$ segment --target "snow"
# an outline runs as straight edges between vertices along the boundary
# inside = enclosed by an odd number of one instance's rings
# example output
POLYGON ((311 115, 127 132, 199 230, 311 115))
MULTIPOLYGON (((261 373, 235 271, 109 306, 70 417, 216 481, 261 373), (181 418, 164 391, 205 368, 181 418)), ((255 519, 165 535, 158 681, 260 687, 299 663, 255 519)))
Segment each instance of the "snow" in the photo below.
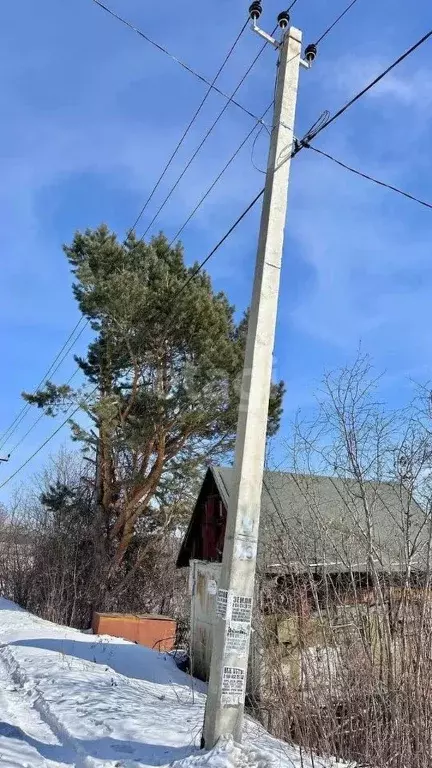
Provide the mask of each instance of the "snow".
POLYGON ((79 768, 134 768, 175 764, 175 768, 289 768, 322 768, 323 762, 302 760, 297 750, 269 736, 260 725, 248 720, 245 726, 244 743, 241 747, 228 740, 221 740, 215 749, 208 752, 199 750, 205 700, 205 686, 178 669, 172 657, 116 638, 96 636, 52 624, 29 614, 0 597, 0 768, 56 768, 68 766, 79 768))

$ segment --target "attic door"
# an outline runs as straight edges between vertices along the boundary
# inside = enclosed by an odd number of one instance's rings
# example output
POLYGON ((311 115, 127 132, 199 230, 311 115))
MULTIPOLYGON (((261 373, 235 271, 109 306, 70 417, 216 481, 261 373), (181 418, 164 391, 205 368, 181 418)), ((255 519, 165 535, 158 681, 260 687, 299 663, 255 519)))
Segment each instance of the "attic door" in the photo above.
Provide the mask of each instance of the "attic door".
POLYGON ((204 509, 202 533, 203 548, 202 553, 203 560, 216 562, 221 561, 222 556, 225 528, 225 517, 224 508, 219 496, 215 494, 208 497, 205 502, 204 509))

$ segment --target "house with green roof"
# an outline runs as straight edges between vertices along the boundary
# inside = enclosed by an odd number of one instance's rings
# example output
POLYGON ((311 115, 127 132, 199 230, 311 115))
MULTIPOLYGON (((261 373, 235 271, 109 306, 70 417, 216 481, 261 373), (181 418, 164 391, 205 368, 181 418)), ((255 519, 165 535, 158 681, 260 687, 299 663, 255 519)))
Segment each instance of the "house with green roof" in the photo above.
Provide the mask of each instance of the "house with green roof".
MULTIPOLYGON (((263 479, 257 559, 257 585, 255 605, 255 635, 251 657, 258 654, 260 671, 251 677, 262 678, 263 626, 272 635, 287 668, 295 679, 300 677, 302 656, 321 658, 320 647, 331 644, 337 650, 339 628, 367 623, 365 631, 369 643, 376 646, 383 611, 393 611, 402 591, 407 595, 407 587, 412 598, 422 590, 430 556, 431 520, 403 484, 350 478, 265 471, 263 479)), ((233 468, 209 466, 178 554, 177 567, 190 569, 193 665, 194 673, 204 679, 208 678, 219 574, 222 562, 226 521, 233 468)), ((323 666, 321 677, 328 675, 328 651, 323 666)), ((259 688, 257 680, 248 687, 259 688)), ((372 650, 379 657, 379 647, 372 650)))

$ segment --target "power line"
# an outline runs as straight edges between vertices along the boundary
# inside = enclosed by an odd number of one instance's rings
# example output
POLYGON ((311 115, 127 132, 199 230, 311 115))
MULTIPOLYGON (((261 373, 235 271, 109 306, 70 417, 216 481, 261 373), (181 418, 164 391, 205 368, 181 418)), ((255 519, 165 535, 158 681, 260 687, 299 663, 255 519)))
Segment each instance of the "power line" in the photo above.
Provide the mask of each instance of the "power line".
MULTIPOLYGON (((216 90, 227 99, 227 103, 206 135, 161 206, 141 239, 142 240, 155 220, 215 126, 225 111, 230 102, 237 103, 233 98, 266 46, 266 43, 262 47, 230 97, 215 87, 215 82, 230 58, 247 25, 247 20, 240 30, 211 83, 182 62, 165 48, 152 40, 140 30, 121 17, 98 0, 93 0, 98 6, 130 28, 151 44, 167 55, 201 80, 208 83, 208 89, 170 157, 134 223, 126 236, 126 240, 136 226, 171 164, 212 90, 216 90)), ((56 357, 37 386, 35 391, 37 391, 47 378, 55 373, 88 324, 87 320, 80 332, 62 358, 61 355, 83 320, 82 316, 77 323, 56 357), (55 365, 61 356, 59 363, 55 368, 55 365)), ((175 240, 197 211, 246 142, 255 130, 255 126, 232 156, 190 215, 173 240, 175 240)), ((27 403, 21 409, 13 421, 0 437, 0 448, 10 439, 26 416, 31 406, 27 403)), ((14 451, 42 419, 42 414, 14 447, 14 451)), ((244 110, 258 122, 262 122, 267 110, 262 118, 258 118, 247 110, 244 110)), ((294 6, 297 0, 293 0, 289 10, 294 6)))
MULTIPOLYGON (((53 366, 59 356, 56 359, 37 386, 35 392, 37 392, 41 386, 47 379, 48 376, 53 376, 60 367, 88 325, 89 321, 87 320, 81 328, 79 332, 72 341, 54 368, 53 366)), ((31 403, 26 403, 22 408, 20 412, 9 429, 7 435, 1 443, 1 447, 10 440, 10 439, 25 418, 31 407, 31 403)), ((84 319, 81 316, 79 323, 84 319)), ((69 337, 70 340, 72 334, 69 337)))
MULTIPOLYGON (((151 192, 134 223, 126 235, 125 242, 139 221, 182 144, 212 90, 214 90, 214 84, 227 63, 243 33, 247 25, 246 21, 235 39, 217 72, 204 97, 189 123, 151 192)), ((88 324, 88 319, 81 330, 56 367, 51 370, 77 329, 83 318, 80 318, 57 356, 46 373, 37 386, 35 392, 39 389, 49 375, 53 375, 57 371, 61 364, 88 324)), ((10 439, 20 425, 32 406, 27 403, 22 408, 12 423, 0 439, 0 448, 10 439)), ((218 120, 222 115, 238 89, 252 68, 262 51, 267 46, 265 44, 248 69, 234 93, 229 97, 226 105, 220 114, 218 120)), ((182 177, 218 121, 216 120, 183 172, 182 177)), ((40 416, 25 436, 18 443, 13 450, 22 443, 27 434, 37 425, 43 416, 40 416)), ((111 13, 112 12, 96 0, 93 1, 111 13)), ((256 121, 260 119, 248 112, 256 121)), ((139 239, 142 241, 146 233, 139 239)), ((158 215, 163 206, 158 211, 158 215)))
MULTIPOLYGON (((171 247, 183 231, 189 222, 197 212, 208 196, 231 164, 240 152, 243 147, 251 137, 258 126, 255 124, 231 156, 225 165, 216 177, 210 186, 198 202, 186 220, 170 241, 169 246, 171 247)), ((273 99, 272 100, 261 116, 261 120, 263 121, 267 113, 274 104, 277 82, 277 74, 275 80, 273 99)), ((258 137, 263 126, 262 125, 254 140, 258 137)), ((294 0, 293 5, 296 1, 298 0, 294 0)))
MULTIPOLYGON (((171 240, 169 246, 171 247, 197 212, 208 196, 229 167, 256 130, 257 126, 255 125, 242 141, 225 165, 216 177, 210 186, 198 202, 195 207, 186 220, 171 240)), ((263 119, 272 105, 271 103, 263 114, 263 119)), ((259 135, 259 131, 257 135, 259 135)))
MULTIPOLYGON (((353 98, 331 118, 322 124, 318 124, 318 129, 315 129, 314 137, 323 130, 370 89, 403 60, 430 37, 432 36, 432 30, 414 45, 394 62, 389 67, 353 98)), ((208 255, 198 266, 181 288, 178 295, 182 292, 191 281, 205 265, 241 221, 261 197, 264 193, 266 187, 263 187, 230 228, 208 255)), ((305 138, 297 143, 291 154, 292 158, 304 147, 309 147, 305 138)), ((410 198, 429 206, 429 205, 409 195, 410 198)), ((287 160, 285 159, 277 166, 276 171, 287 160)), ((311 144, 310 148, 315 149, 311 144)), ((403 191, 392 188, 396 191, 403 191)))
MULTIPOLYGON (((181 173, 156 212, 143 234, 141 240, 145 237, 163 209, 180 182, 212 132, 226 111, 228 106, 228 101, 219 113, 214 121, 206 133, 195 151, 189 160, 181 173)), ((267 46, 266 41, 259 50, 257 54, 241 78, 231 96, 234 96, 238 91, 267 46)), ((257 118, 257 122, 262 122, 262 118, 257 118)))
MULTIPOLYGON (((342 114, 353 104, 392 70, 396 66, 408 56, 430 37, 432 36, 432 30, 403 54, 367 86, 355 96, 334 115, 329 119, 323 123, 318 121, 313 127, 314 131, 313 135, 314 137, 323 130, 342 114)), ((262 196, 266 188, 263 187, 216 245, 192 273, 182 286, 179 291, 174 300, 183 292, 187 286, 201 270, 223 243, 262 196)), ((296 145, 290 154, 292 158, 304 147, 308 146, 307 139, 303 139, 301 142, 296 141, 296 145)), ((285 159, 277 166, 276 171, 287 160, 285 159)))
POLYGON ((352 0, 349 4, 343 11, 332 23, 321 35, 316 41, 315 45, 318 45, 330 32, 348 12, 354 5, 358 0, 352 0))
MULTIPOLYGON (((174 56, 164 47, 152 40, 148 36, 125 19, 121 17, 98 0, 93 0, 99 7, 131 29, 152 45, 176 62, 189 72, 208 85, 209 89, 185 131, 142 209, 128 233, 129 236, 142 216, 147 206, 173 160, 210 92, 214 90, 227 99, 227 103, 233 103, 245 112, 257 122, 263 124, 263 118, 259 118, 215 86, 215 81, 231 55, 247 24, 245 23, 212 82, 211 82, 174 56)), ((0 436, 0 449, 14 432, 26 415, 29 409, 28 403, 19 412, 11 424, 0 436)), ((37 387, 36 392, 51 373, 51 369, 81 322, 83 317, 78 322, 50 367, 37 387)), ((318 40, 319 43, 340 20, 357 0, 353 0, 350 4, 325 31, 318 40)), ((205 199, 219 179, 220 175, 203 198, 205 199)), ((289 7, 290 11, 298 0, 294 0, 289 7)), ((202 202, 200 202, 192 215, 197 211, 202 202)), ((333 116, 330 122, 337 116, 333 116)), ((89 325, 87 320, 85 326, 89 325)))
MULTIPOLYGON (((173 298, 171 306, 174 306, 178 298, 181 294, 207 263, 221 246, 256 203, 264 193, 264 187, 249 204, 205 258, 191 274, 183 284, 178 292, 173 298)), ((78 407, 46 441, 23 463, 19 469, 15 472, 0 485, 0 489, 30 462, 46 445, 78 410, 80 406, 78 407)), ((193 213, 198 209, 206 197, 251 135, 256 126, 254 127, 228 162, 199 203, 193 213)), ((46 414, 41 414, 35 421, 11 451, 11 455, 18 448, 40 421, 44 418, 46 414)), ((78 372, 80 368, 77 368, 68 381, 68 385, 78 372)), ((193 214, 191 214, 181 229, 183 229, 191 218, 193 214)), ((267 109, 264 114, 265 115, 271 105, 267 109)), ((45 379, 44 377, 38 388, 45 379)), ((28 408, 32 407, 27 403, 28 408)))
MULTIPOLYGON (((171 303, 171 309, 175 306, 176 302, 179 297, 190 283, 231 234, 264 193, 264 189, 262 189, 243 211, 240 215, 223 236, 182 285, 177 293, 175 294, 171 303)), ((32 461, 35 457, 58 433, 77 412, 81 407, 81 403, 73 411, 43 442, 23 463, 0 485, 0 490, 8 483, 32 461)), ((96 386, 85 400, 87 400, 93 395, 97 388, 96 386)))
MULTIPOLYGON (((353 97, 334 114, 322 125, 314 132, 314 138, 338 118, 363 96, 385 77, 390 72, 410 55, 430 38, 432 37, 432 29, 421 38, 391 64, 381 73, 376 77, 372 81, 353 97)), ((309 140, 308 135, 304 139, 309 140)))
POLYGON ((226 99, 228 103, 232 103, 258 122, 259 118, 241 104, 228 95, 214 84, 208 79, 190 67, 168 51, 165 47, 156 42, 138 28, 106 6, 99 0, 91 0, 105 11, 137 34, 177 63, 187 71, 203 82, 213 90, 226 99))
MULTIPOLYGON (((0 484, 0 490, 28 465, 45 446, 55 437, 68 422, 82 407, 80 403, 66 418, 44 441, 13 473, 0 484)), ((88 400, 94 392, 96 388, 85 398, 88 400)))
MULTIPOLYGON (((263 45, 243 76, 232 94, 228 96, 215 87, 215 81, 230 57, 247 24, 247 21, 240 31, 212 82, 208 81, 172 55, 163 47, 153 41, 139 29, 135 27, 110 9, 98 0, 93 0, 97 5, 130 28, 150 43, 169 56, 175 61, 207 83, 209 88, 181 138, 151 193, 129 231, 126 239, 136 226, 181 145, 208 96, 211 90, 216 90, 227 99, 227 103, 219 114, 160 207, 142 236, 139 242, 143 239, 205 142, 217 123, 224 113, 229 103, 234 103, 242 108, 233 98, 248 75, 268 43, 263 45)), ((172 240, 172 244, 195 214, 209 194, 255 130, 255 125, 231 157, 172 240)), ((233 226, 201 264, 197 270, 190 279, 204 266, 241 220, 263 194, 264 187, 233 226)), ((15 429, 8 433, 5 442, 10 438, 30 408, 28 403, 22 410, 11 426, 16 424, 15 429)), ((354 0, 350 5, 321 36, 319 40, 323 39, 356 1, 354 0)), ((269 108, 269 106, 260 119, 248 111, 257 124, 264 125, 263 120, 269 108)), ((51 372, 52 365, 36 388, 36 392, 51 372)), ((63 346, 62 351, 75 331, 78 323, 63 346)), ((298 0, 294 0, 289 9, 291 9, 298 0)))
POLYGON ((205 258, 191 274, 189 277, 181 287, 179 291, 174 298, 174 302, 180 294, 184 291, 187 286, 196 276, 226 240, 254 206, 264 193, 264 187, 253 199, 227 231, 205 258))
MULTIPOLYGON (((134 223, 130 228, 124 240, 125 243, 141 218, 148 204, 151 200, 160 183, 164 177, 174 158, 178 152, 188 133, 204 105, 211 92, 214 88, 214 84, 226 65, 242 35, 247 25, 247 20, 237 35, 228 52, 225 57, 207 91, 176 146, 152 190, 144 205, 138 215, 134 223)), ((17 448, 44 417, 46 415, 41 413, 41 416, 37 419, 19 442, 12 449, 11 454, 17 448)), ((111 13, 111 11, 96 0, 93 0, 99 5, 111 13)), ((67 383, 69 383, 80 368, 78 368, 67 383)), ((89 322, 87 319, 84 327, 81 331, 80 335, 89 322)), ((229 97, 226 107, 232 99, 229 97)), ((46 377, 44 378, 37 388, 42 384, 46 377)), ((73 341, 76 342, 79 336, 73 341)), ((56 369, 51 373, 55 373, 56 369)), ((31 406, 27 405, 27 409, 31 406)), ((20 422, 17 425, 18 428, 20 422)))
MULTIPOLYGON (((36 393, 42 385, 47 379, 51 375, 55 374, 74 345, 86 328, 88 321, 82 326, 75 338, 73 338, 84 318, 81 316, 71 332, 57 355, 34 390, 36 393)), ((3 433, 0 438, 0 448, 2 448, 9 440, 24 419, 31 407, 30 403, 26 403, 21 409, 10 425, 3 433)))
MULTIPOLYGON (((395 67, 428 39, 432 36, 432 29, 394 62, 383 72, 324 123, 314 133, 314 137, 327 127, 339 117, 351 106, 384 77, 395 67)), ((171 58, 208 85, 211 90, 215 90, 230 102, 235 104, 246 112, 258 123, 262 124, 262 119, 258 118, 220 90, 211 83, 168 52, 164 47, 156 43, 143 33, 103 4, 98 0, 93 0, 96 4, 130 28, 146 40, 171 58)), ((263 194, 264 187, 258 194, 233 226, 201 264, 198 269, 181 289, 182 291, 190 281, 207 262, 251 208, 263 194)), ((81 318, 66 341, 59 353, 36 389, 40 387, 50 373, 53 366, 77 328, 82 319, 81 318)), ((353 0, 345 10, 321 36, 318 41, 321 41, 357 1, 353 0)), ((310 136, 306 135, 304 139, 298 142, 291 153, 292 158, 308 143, 310 136)), ((10 430, 16 423, 27 406, 25 406, 2 437, 8 439, 10 430)), ((429 207, 427 203, 394 188, 395 191, 399 191, 406 196, 429 207)))
MULTIPOLYGON (((230 235, 256 203, 262 196, 265 188, 262 188, 236 220, 233 224, 215 246, 191 274, 181 287, 174 299, 174 302, 170 305, 173 306, 180 295, 197 275, 230 235)), ((0 485, 0 490, 9 482, 34 458, 63 427, 76 412, 80 409, 81 405, 78 405, 74 410, 65 420, 42 444, 21 466, 0 485)), ((98 5, 129 26, 154 45, 153 41, 151 41, 142 33, 127 22, 126 22, 111 11, 98 0, 94 0, 98 5)), ((164 51, 162 52, 169 53, 160 46, 156 44, 157 47, 164 51)), ((254 116, 253 116, 256 122, 261 122, 254 116)), ((330 120, 320 130, 331 122, 330 120)), ((293 151, 291 155, 296 154, 293 151)), ((178 61, 174 56, 173 59, 178 61)), ((295 148, 298 152, 298 147, 295 148)))
POLYGON ((247 25, 247 20, 235 39, 212 81, 211 85, 204 96, 183 133, 175 148, 164 167, 151 192, 140 211, 134 223, 127 234, 126 239, 128 238, 139 222, 153 196, 160 184, 178 152, 190 130, 193 124, 197 118, 208 98, 216 81, 228 62, 247 25))
MULTIPOLYGON (((202 147, 231 102, 243 109, 233 98, 267 45, 265 42, 262 47, 240 81, 233 93, 229 96, 215 87, 215 82, 230 56, 247 25, 246 21, 239 33, 218 72, 212 82, 210 82, 171 53, 163 46, 157 43, 135 26, 98 0, 92 0, 102 9, 136 33, 141 37, 179 64, 189 72, 205 82, 209 87, 201 103, 189 124, 141 210, 134 223, 129 229, 127 237, 131 234, 140 220, 147 206, 164 176, 207 98, 211 90, 216 90, 228 100, 226 104, 214 122, 165 198, 138 242, 142 241, 161 212, 202 147)), ((353 0, 349 5, 322 34, 318 41, 322 40, 344 16, 357 0, 353 0)), ((220 176, 216 180, 197 207, 180 230, 177 236, 195 213, 218 181, 220 176)), ((263 121, 265 116, 258 117, 246 110, 249 115, 257 122, 266 127, 263 121)), ((290 11, 298 0, 293 0, 288 9, 290 11)))
POLYGON ((432 209, 432 204, 428 202, 416 197, 405 191, 388 183, 382 181, 363 172, 348 165, 329 154, 309 144, 305 144, 304 146, 325 157, 338 165, 344 169, 353 173, 382 187, 389 189, 427 208, 432 209))
MULTIPOLYGON (((29 428, 16 444, 12 448, 9 455, 11 456, 24 441, 40 422, 43 418, 47 417, 45 413, 42 413, 32 424, 29 428)), ((66 383, 66 386, 70 384, 70 383, 77 374, 81 368, 78 367, 74 372, 66 383)))
POLYGON ((266 175, 266 170, 259 167, 256 163, 254 159, 254 154, 256 145, 259 138, 261 134, 263 129, 262 130, 262 126, 256 134, 252 145, 251 152, 251 163, 255 170, 262 174, 266 175))

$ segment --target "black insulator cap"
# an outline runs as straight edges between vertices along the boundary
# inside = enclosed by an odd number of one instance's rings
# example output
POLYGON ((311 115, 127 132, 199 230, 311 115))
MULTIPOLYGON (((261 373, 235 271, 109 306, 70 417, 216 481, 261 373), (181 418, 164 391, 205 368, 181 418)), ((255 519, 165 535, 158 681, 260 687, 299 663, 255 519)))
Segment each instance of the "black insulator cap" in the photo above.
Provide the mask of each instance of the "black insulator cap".
POLYGON ((249 15, 252 20, 256 21, 260 16, 262 12, 262 8, 261 4, 258 0, 254 0, 250 6, 249 9, 249 15))
POLYGON ((316 44, 310 44, 306 47, 305 52, 305 57, 308 62, 311 63, 315 60, 317 53, 317 48, 316 44))
POLYGON ((282 11, 278 16, 277 18, 278 24, 282 29, 284 29, 288 26, 290 19, 290 17, 288 11, 282 11))

